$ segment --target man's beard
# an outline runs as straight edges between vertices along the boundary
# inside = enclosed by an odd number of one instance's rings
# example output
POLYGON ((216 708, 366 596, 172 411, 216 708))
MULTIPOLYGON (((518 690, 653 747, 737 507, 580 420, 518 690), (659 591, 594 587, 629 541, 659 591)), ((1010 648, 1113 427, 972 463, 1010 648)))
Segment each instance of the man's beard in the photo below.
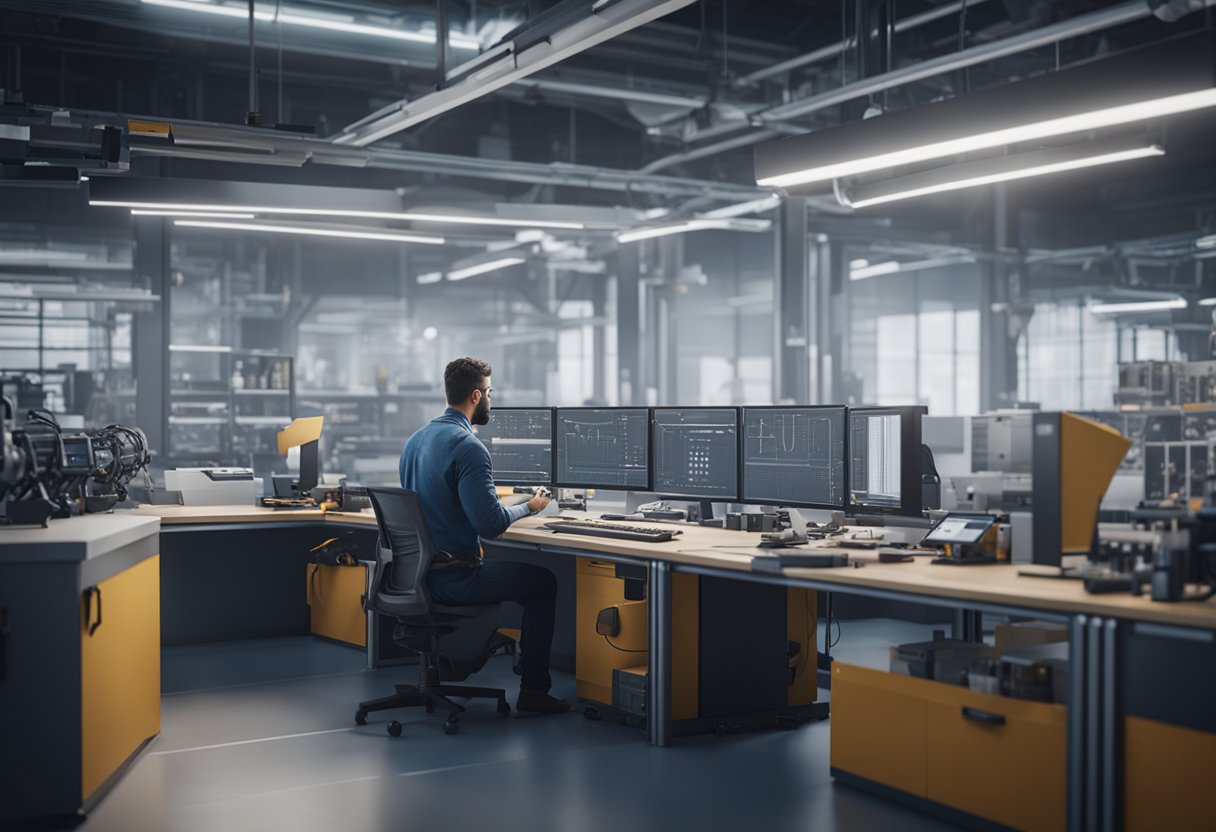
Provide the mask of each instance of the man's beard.
POLYGON ((490 404, 488 398, 483 397, 476 407, 470 422, 475 425, 484 425, 488 424, 490 417, 490 404))

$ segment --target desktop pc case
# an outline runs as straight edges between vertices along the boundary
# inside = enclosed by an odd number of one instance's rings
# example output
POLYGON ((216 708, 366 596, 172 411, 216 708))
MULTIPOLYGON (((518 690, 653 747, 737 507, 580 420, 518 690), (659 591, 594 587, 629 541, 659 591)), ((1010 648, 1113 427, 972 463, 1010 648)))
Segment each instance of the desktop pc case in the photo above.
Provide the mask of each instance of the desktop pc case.
MULTIPOLYGON (((780 715, 809 717, 817 694, 816 603, 814 591, 676 574, 672 583, 672 716, 676 733, 687 734, 723 729, 771 727, 780 715)), ((643 573, 627 566, 582 557, 576 565, 577 602, 575 671, 578 697, 599 712, 615 715, 632 724, 645 722, 639 703, 644 702, 648 623, 643 573)))

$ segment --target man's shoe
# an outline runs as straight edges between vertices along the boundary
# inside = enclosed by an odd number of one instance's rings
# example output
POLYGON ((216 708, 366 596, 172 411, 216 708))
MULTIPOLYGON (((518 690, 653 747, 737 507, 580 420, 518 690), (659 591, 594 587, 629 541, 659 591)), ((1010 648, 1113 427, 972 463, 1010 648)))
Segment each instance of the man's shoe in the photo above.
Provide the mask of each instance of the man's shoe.
POLYGON ((569 703, 551 696, 545 692, 521 689, 516 701, 516 711, 520 713, 557 714, 568 712, 571 707, 569 703))

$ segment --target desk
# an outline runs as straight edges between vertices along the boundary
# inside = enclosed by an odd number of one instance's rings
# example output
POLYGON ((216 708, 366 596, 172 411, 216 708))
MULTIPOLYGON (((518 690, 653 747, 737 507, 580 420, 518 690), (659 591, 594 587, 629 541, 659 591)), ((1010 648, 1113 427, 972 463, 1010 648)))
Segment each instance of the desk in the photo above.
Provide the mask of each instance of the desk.
MULTIPOLYGON (((936 566, 922 559, 910 563, 880 564, 874 551, 821 549, 847 552, 862 568, 793 569, 779 575, 749 571, 756 537, 749 533, 685 525, 678 540, 656 544, 552 533, 542 527, 551 517, 541 516, 517 521, 494 545, 504 550, 601 559, 645 565, 650 581, 649 631, 648 740, 663 746, 671 742, 671 579, 674 572, 855 594, 979 612, 1032 616, 1066 624, 1069 628, 1068 789, 1068 828, 1112 828, 1119 814, 1121 726, 1120 698, 1127 685, 1120 646, 1131 638, 1179 638, 1210 646, 1216 638, 1216 602, 1166 604, 1127 595, 1089 595, 1078 582, 1018 576, 1013 566, 936 566)), ((370 513, 277 512, 256 507, 156 507, 140 508, 141 513, 157 516, 167 529, 198 527, 248 528, 273 524, 294 524, 315 528, 375 528, 370 513)), ((1162 691, 1170 691, 1178 679, 1155 679, 1162 691)), ((1181 676, 1186 668, 1176 667, 1168 671, 1181 676)))
POLYGON ((91 807, 160 729, 159 559, 157 519, 127 515, 86 516, 51 521, 48 527, 0 527, 0 800, 0 823, 37 816, 70 817, 91 807))

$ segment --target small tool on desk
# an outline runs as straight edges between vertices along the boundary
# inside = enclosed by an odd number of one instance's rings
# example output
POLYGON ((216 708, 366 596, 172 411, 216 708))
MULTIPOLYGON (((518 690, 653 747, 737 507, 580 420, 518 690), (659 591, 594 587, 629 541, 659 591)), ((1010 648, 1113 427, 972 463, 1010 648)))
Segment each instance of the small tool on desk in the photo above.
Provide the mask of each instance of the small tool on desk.
POLYGON ((844 567, 849 565, 849 558, 847 554, 819 553, 802 552, 798 553, 771 555, 756 555, 752 560, 751 567, 752 571, 774 573, 780 573, 787 568, 823 568, 844 567))

